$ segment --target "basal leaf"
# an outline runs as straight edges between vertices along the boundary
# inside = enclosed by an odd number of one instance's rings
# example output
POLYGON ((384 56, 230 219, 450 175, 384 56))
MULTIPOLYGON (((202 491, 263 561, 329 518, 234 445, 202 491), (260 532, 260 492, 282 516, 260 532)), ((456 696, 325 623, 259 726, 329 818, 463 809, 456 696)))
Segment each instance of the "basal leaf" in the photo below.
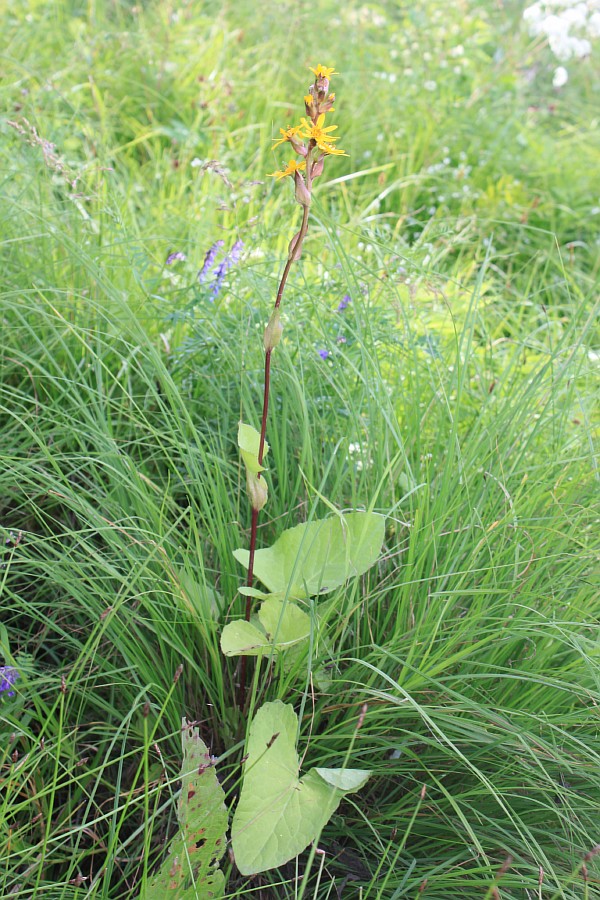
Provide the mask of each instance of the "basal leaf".
POLYGON ((184 719, 182 730, 183 758, 181 773, 181 792, 177 810, 179 831, 172 841, 167 855, 158 873, 152 877, 140 895, 140 900, 215 900, 223 897, 225 885, 224 875, 219 867, 219 862, 226 848, 226 834, 228 818, 224 792, 218 780, 208 749, 199 736, 198 729, 189 727, 184 719))
MULTIPOLYGON (((327 783, 315 768, 299 778, 299 760, 296 748, 298 719, 292 707, 279 701, 266 704, 258 710, 250 729, 242 790, 232 824, 232 844, 237 866, 243 875, 249 875, 282 865, 302 852, 319 834, 339 804, 346 790, 327 783)), ((348 777, 353 786, 358 784, 358 775, 348 777)), ((343 777, 336 774, 336 779, 343 783, 343 777)), ((368 774, 360 773, 364 783, 368 774)))
MULTIPOLYGON (((284 532, 271 547, 257 550, 254 559, 254 573, 272 593, 287 593, 290 597, 302 599, 319 594, 328 593, 345 583, 350 577, 362 574, 376 562, 379 556, 384 537, 385 518, 378 514, 359 511, 299 525, 284 532)), ((234 557, 248 569, 249 555, 247 550, 234 550, 234 557)))

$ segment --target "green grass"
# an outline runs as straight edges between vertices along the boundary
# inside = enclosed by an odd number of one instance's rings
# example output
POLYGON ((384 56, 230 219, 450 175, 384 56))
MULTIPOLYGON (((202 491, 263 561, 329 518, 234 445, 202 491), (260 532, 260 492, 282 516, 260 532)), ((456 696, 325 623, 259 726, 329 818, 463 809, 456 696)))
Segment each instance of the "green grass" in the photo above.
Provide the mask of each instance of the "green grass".
POLYGON ((210 4, 14 3, 3 13, 2 118, 1 458, 2 618, 20 677, 16 698, 0 700, 0 896, 23 898, 134 898, 162 855, 174 824, 182 715, 198 722, 234 804, 247 721, 235 707, 237 668, 218 649, 223 623, 244 613, 233 549, 248 545, 249 513, 236 446, 237 421, 259 422, 262 385, 261 336, 297 216, 288 186, 264 178, 285 158, 270 151, 270 138, 298 116, 308 65, 336 63, 336 120, 349 159, 331 159, 318 193, 306 246, 286 293, 284 341, 275 353, 269 430, 271 496, 258 533, 262 546, 314 512, 369 506, 388 516, 384 551, 378 567, 325 602, 330 636, 287 671, 278 663, 255 674, 256 700, 281 698, 303 715, 299 750, 306 766, 340 766, 354 740, 350 764, 374 770, 366 789, 344 802, 321 836, 325 868, 305 855, 279 872, 242 880, 227 857, 228 897, 338 897, 383 900, 503 897, 515 900, 600 897, 600 857, 585 858, 600 841, 600 810, 597 384, 599 146, 597 61, 580 63, 561 93, 551 90, 552 58, 519 31, 520 5, 423 3, 413 10, 391 2, 348 9, 329 2, 262 7, 243 1, 216 11, 210 4), (214 302, 196 276, 209 246, 244 240, 244 258, 214 302), (56 146, 55 157, 7 123, 25 119, 56 146), (325 666, 331 682, 318 690, 311 677, 325 666), (172 250, 184 250, 188 261, 165 267, 172 250), (216 161, 221 171, 190 163, 216 161))

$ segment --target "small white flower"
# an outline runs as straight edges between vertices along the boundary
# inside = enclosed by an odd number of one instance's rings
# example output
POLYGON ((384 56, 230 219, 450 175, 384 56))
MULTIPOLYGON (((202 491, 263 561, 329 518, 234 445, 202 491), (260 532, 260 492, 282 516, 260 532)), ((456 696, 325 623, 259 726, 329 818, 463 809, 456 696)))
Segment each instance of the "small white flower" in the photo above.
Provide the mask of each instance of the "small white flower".
POLYGON ((568 61, 572 57, 573 53, 572 41, 566 33, 551 33, 549 36, 549 45, 552 52, 557 59, 564 62, 568 61))
POLYGON ((589 40, 582 38, 573 38, 572 43, 574 55, 578 58, 582 58, 590 55, 591 51, 591 44, 589 40))
POLYGON ((523 13, 523 18, 530 26, 530 31, 535 28, 542 18, 542 14, 540 6, 537 3, 525 9, 523 13))
POLYGON ((427 80, 429 81, 424 82, 424 88, 428 91, 432 92, 436 90, 437 86, 436 82, 432 80, 427 80))
POLYGON ((561 18, 555 14, 547 15, 547 18, 542 21, 542 30, 548 35, 558 35, 567 34, 568 30, 565 26, 565 24, 561 18))
POLYGON ((553 77, 552 83, 555 88, 561 88, 567 83, 569 76, 567 69, 563 66, 558 66, 555 70, 553 77))
POLYGON ((596 11, 598 12, 593 12, 589 19, 587 28, 588 34, 590 38, 600 38, 600 11, 596 11))
POLYGON ((581 3, 575 6, 565 9, 561 17, 568 26, 583 28, 587 25, 587 8, 585 4, 581 3))

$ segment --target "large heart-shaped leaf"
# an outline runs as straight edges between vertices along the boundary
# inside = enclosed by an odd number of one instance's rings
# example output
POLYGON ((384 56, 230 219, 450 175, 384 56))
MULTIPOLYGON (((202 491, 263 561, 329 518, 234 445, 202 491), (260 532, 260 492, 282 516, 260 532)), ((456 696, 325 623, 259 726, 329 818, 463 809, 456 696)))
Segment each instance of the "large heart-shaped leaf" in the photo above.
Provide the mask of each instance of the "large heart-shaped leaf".
MULTIPOLYGON (((314 595, 328 593, 345 583, 350 577, 362 574, 375 563, 379 556, 384 537, 385 517, 374 513, 357 511, 346 514, 302 524, 283 532, 271 547, 257 550, 254 559, 254 574, 274 593, 287 593, 290 597, 304 599, 314 595)), ((248 569, 249 551, 238 548, 234 553, 235 558, 248 569)))
POLYGON ((232 824, 232 844, 237 866, 243 875, 249 875, 282 865, 299 854, 316 839, 345 794, 360 789, 371 773, 361 770, 343 770, 313 769, 300 779, 296 740, 298 720, 292 706, 276 701, 266 704, 258 710, 250 729, 242 790, 232 824))
POLYGON ((219 867, 219 862, 226 848, 226 836, 228 817, 224 792, 218 780, 208 749, 199 736, 198 729, 189 727, 184 719, 182 731, 183 759, 181 771, 181 791, 177 812, 179 831, 172 841, 167 855, 158 873, 153 876, 140 895, 140 900, 217 900, 223 896, 225 885, 224 875, 219 867))
POLYGON ((224 627, 221 637, 221 650, 227 657, 240 655, 255 656, 272 649, 282 651, 306 639, 310 633, 311 622, 309 615, 289 600, 284 602, 279 597, 268 597, 259 610, 258 615, 249 622, 240 620, 229 623, 224 627))

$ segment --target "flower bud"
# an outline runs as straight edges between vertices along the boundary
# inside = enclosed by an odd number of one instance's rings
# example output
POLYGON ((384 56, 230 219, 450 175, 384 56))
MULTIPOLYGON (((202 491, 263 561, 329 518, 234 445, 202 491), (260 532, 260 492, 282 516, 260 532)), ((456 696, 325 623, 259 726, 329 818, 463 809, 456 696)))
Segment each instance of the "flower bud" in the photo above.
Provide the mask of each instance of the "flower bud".
POLYGON ((288 258, 289 258, 295 261, 300 259, 302 251, 302 243, 303 242, 299 241, 300 235, 300 230, 294 236, 290 242, 288 250, 288 258))
POLYGON ((298 203, 304 206, 309 206, 311 201, 311 195, 307 188, 303 177, 299 171, 294 171, 295 191, 295 198, 298 203))
POLYGON ((318 157, 316 161, 312 164, 311 171, 311 177, 314 179, 318 177, 322 174, 324 167, 324 154, 318 157))
POLYGON ((308 151, 308 149, 304 143, 300 141, 297 141, 294 137, 290 137, 289 142, 293 148, 294 152, 306 158, 308 151))
POLYGON ((326 100, 329 89, 330 84, 329 79, 324 76, 318 76, 316 80, 315 85, 320 100, 326 100))
POLYGON ((265 479, 256 474, 247 471, 247 491, 250 502, 253 509, 260 512, 266 504, 268 497, 268 488, 265 479))
POLYGON ((322 101, 319 105, 319 112, 324 113, 334 111, 335 93, 330 93, 326 100, 322 101))
POLYGON ((263 341, 265 352, 270 352, 278 345, 281 339, 283 328, 281 320, 279 307, 273 311, 273 312, 269 321, 265 329, 263 341))
POLYGON ((309 89, 308 94, 304 96, 305 108, 307 115, 312 118, 318 116, 318 103, 315 97, 315 88, 313 84, 309 89))

